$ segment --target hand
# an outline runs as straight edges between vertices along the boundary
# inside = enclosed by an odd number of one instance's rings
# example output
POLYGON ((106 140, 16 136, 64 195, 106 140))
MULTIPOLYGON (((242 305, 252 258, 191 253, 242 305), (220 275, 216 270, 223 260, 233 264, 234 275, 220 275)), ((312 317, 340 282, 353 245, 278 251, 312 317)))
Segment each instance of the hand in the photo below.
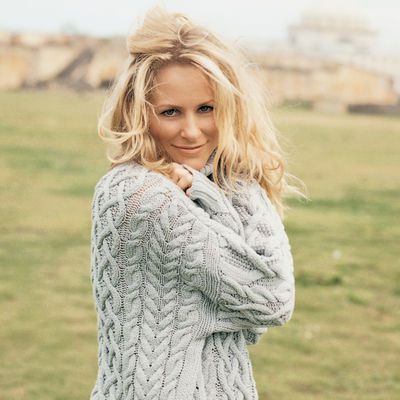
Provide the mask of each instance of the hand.
POLYGON ((170 180, 171 180, 176 184, 184 191, 185 191, 186 196, 186 190, 191 187, 192 183, 192 173, 187 169, 180 164, 173 162, 171 164, 171 171, 169 176, 170 180))

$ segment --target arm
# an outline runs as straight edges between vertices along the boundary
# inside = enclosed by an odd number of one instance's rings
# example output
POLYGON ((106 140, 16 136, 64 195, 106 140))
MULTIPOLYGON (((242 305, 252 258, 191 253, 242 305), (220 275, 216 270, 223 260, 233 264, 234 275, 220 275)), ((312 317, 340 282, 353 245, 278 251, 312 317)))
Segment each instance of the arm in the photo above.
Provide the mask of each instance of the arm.
MULTIPOLYGON (((130 264, 135 258, 150 257, 151 261, 157 255, 158 262, 169 260, 168 267, 178 264, 180 277, 186 285, 202 293, 204 301, 201 310, 201 335, 206 336, 219 331, 229 332, 252 328, 281 325, 287 322, 291 317, 294 305, 294 282, 290 261, 280 245, 276 232, 272 231, 271 236, 255 235, 252 239, 258 250, 254 250, 241 236, 217 221, 210 218, 209 214, 187 198, 175 184, 160 174, 149 172, 139 178, 129 176, 129 185, 116 174, 113 195, 106 185, 105 193, 100 189, 96 198, 95 222, 100 219, 96 216, 101 214, 105 224, 100 231, 96 222, 94 229, 94 241, 99 249, 103 249, 104 239, 115 238, 115 242, 110 242, 103 257, 105 261, 121 248, 121 233, 139 239, 144 229, 149 229, 153 233, 142 243, 145 247, 132 250, 130 264)), ((99 268, 99 283, 104 276, 102 263, 95 263, 99 268)), ((110 294, 117 296, 117 291, 113 289, 110 281, 110 294)), ((217 197, 216 202, 223 205, 217 197)))
MULTIPOLYGON (((189 166, 184 165, 192 174, 192 186, 188 192, 189 197, 203 208, 211 217, 240 234, 247 243, 260 255, 265 257, 267 251, 274 251, 268 241, 274 237, 279 238, 279 244, 275 247, 275 251, 283 251, 284 257, 288 262, 285 268, 291 275, 293 271, 293 261, 291 255, 289 242, 279 215, 261 187, 256 181, 241 183, 242 191, 229 193, 229 201, 214 183, 205 176, 189 166), (238 228, 239 223, 242 229, 238 228)), ((243 331, 248 344, 255 344, 267 330, 267 326, 261 327, 251 327, 243 331)))
MULTIPOLYGON (((281 225, 284 230, 280 217, 262 188, 257 181, 244 183, 244 192, 235 192, 228 194, 232 204, 239 216, 244 228, 245 240, 251 244, 252 233, 256 228, 258 232, 268 234, 268 220, 275 220, 277 225, 281 225)), ((243 331, 247 344, 254 344, 258 343, 262 336, 268 329, 268 327, 254 328, 243 331)), ((287 251, 287 257, 291 257, 290 246, 284 231, 281 236, 282 240, 281 247, 287 251)))
MULTIPOLYGON (((215 310, 209 317, 213 319, 211 331, 234 331, 251 328, 261 328, 285 324, 291 317, 294 306, 294 282, 292 260, 288 243, 282 224, 270 215, 272 209, 264 210, 264 223, 255 228, 254 223, 248 226, 248 242, 234 230, 240 231, 240 224, 229 228, 211 217, 203 208, 198 207, 192 202, 176 202, 171 200, 165 210, 165 218, 157 222, 167 221, 169 213, 182 215, 175 223, 171 238, 184 234, 187 245, 183 254, 184 264, 181 274, 188 284, 204 293, 215 306, 215 310)), ((212 182, 202 174, 204 185, 193 186, 188 196, 200 195, 196 199, 208 203, 215 213, 219 213, 225 217, 233 215, 233 221, 240 221, 240 217, 215 185, 207 185, 212 182)), ((254 215, 254 222, 260 215, 254 215)), ((171 193, 166 197, 172 197, 171 193)))

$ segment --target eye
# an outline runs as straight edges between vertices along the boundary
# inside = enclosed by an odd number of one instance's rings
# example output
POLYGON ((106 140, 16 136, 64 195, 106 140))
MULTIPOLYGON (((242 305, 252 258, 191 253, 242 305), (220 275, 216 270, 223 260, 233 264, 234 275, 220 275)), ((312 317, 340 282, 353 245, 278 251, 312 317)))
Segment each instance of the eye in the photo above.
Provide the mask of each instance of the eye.
POLYGON ((167 110, 162 112, 161 114, 169 117, 173 116, 175 115, 170 113, 171 111, 173 112, 177 110, 175 109, 169 109, 167 110))
POLYGON ((203 106, 202 107, 201 105, 200 110, 206 108, 210 109, 211 112, 213 109, 213 107, 211 106, 205 105, 203 106))

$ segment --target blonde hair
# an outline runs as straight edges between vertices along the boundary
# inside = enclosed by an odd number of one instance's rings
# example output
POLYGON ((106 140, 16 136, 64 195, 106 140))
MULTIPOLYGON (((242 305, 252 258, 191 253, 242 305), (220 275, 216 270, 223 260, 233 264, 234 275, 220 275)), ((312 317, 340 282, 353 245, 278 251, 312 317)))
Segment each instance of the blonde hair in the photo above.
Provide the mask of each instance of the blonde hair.
POLYGON ((164 66, 173 63, 189 63, 200 69, 208 78, 214 92, 214 116, 219 138, 213 164, 214 181, 224 192, 237 189, 237 183, 241 178, 258 181, 276 207, 282 219, 287 208, 282 201, 282 194, 293 193, 306 197, 294 186, 288 184, 286 177, 291 177, 300 180, 285 171, 286 165, 282 149, 277 140, 278 134, 270 118, 267 107, 268 99, 254 73, 248 70, 249 63, 243 53, 236 47, 224 42, 206 28, 195 24, 185 14, 168 12, 158 5, 148 11, 141 26, 127 38, 128 58, 122 70, 110 89, 99 118, 98 127, 98 134, 109 146, 107 157, 111 164, 111 168, 122 163, 134 161, 168 177, 172 161, 149 133, 149 112, 154 112, 154 108, 149 100, 154 87, 157 71, 164 66), (114 157, 109 153, 115 151, 114 157))

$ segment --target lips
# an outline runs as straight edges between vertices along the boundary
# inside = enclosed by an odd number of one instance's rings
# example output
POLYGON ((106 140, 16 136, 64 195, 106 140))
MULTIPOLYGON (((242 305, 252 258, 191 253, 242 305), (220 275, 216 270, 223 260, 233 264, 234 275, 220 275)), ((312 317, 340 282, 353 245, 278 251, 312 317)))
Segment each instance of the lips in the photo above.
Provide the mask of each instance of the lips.
POLYGON ((178 149, 181 154, 188 156, 196 156, 202 153, 205 144, 195 147, 186 148, 174 146, 175 147, 178 149))
POLYGON ((192 150, 202 147, 204 144, 201 145, 192 147, 187 147, 173 146, 178 148, 180 149, 187 150, 192 150))

